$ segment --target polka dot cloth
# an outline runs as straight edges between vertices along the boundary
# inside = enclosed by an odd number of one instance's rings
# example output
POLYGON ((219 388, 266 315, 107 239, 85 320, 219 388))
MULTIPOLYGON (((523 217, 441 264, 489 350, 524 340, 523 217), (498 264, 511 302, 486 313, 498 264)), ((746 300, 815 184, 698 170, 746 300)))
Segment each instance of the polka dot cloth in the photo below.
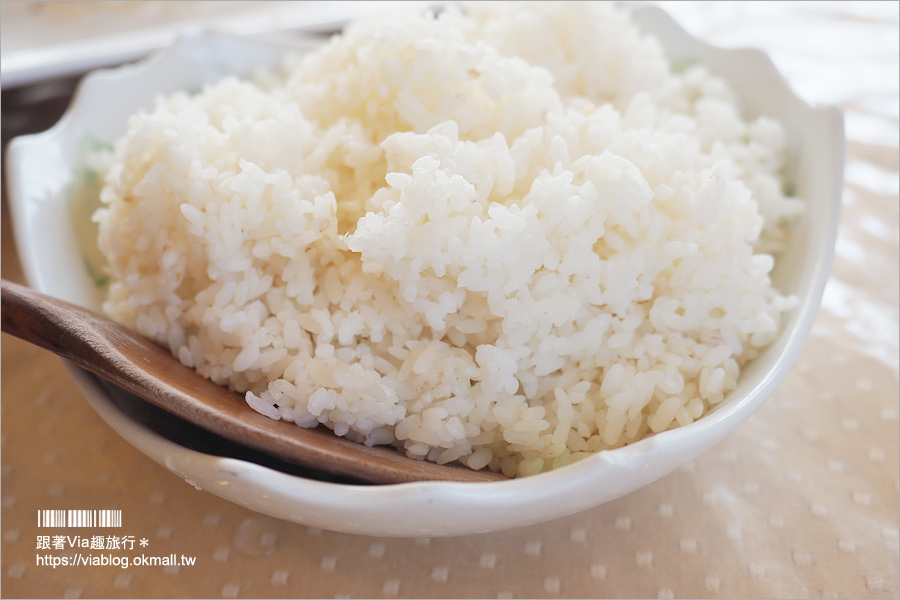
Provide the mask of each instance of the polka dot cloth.
MULTIPOLYGON (((544 597, 738 598, 753 597, 889 598, 898 596, 898 275, 897 11, 893 3, 687 3, 670 7, 688 28, 718 44, 765 46, 799 92, 811 99, 840 103, 846 112, 848 138, 845 201, 834 269, 817 322, 795 367, 760 411, 720 445, 674 473, 634 493, 583 513, 540 525, 500 533, 454 538, 382 539, 336 533, 278 521, 197 490, 148 459, 115 434, 87 405, 56 358, 4 334, 2 348, 2 589, 5 597, 308 597, 341 598, 476 597, 499 598, 544 597), (122 508, 129 536, 148 539, 147 554, 195 556, 196 565, 52 568, 36 564, 36 509, 60 501, 71 507, 122 508)), ((22 280, 4 201, 2 266, 5 279, 22 280)), ((53 556, 73 556, 78 550, 59 550, 53 556)))

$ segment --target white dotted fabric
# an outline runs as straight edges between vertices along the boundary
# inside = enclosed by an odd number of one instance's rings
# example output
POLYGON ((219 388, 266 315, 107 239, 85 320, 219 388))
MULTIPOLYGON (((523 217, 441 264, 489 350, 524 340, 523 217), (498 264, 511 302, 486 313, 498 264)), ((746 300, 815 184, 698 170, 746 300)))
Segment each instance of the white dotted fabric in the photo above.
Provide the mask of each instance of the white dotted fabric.
MULTIPOLYGON (((321 597, 325 598, 392 597, 539 597, 896 598, 898 594, 898 284, 898 15, 896 3, 686 3, 667 6, 689 29, 716 44, 765 47, 799 93, 810 100, 840 103, 846 112, 848 141, 844 207, 833 275, 809 341, 792 371, 761 410, 723 443, 676 472, 635 493, 592 510, 549 523, 500 533, 455 538, 379 539, 324 531, 264 517, 191 487, 138 452, 103 423, 78 394, 57 358, 7 336, 3 336, 2 493, 2 585, 4 597, 321 597), (196 566, 51 568, 35 565, 36 509, 61 502, 72 507, 121 507, 128 520, 127 534, 150 539, 154 555, 181 554, 198 557, 196 566)), ((20 275, 4 211, 3 277, 20 275)))

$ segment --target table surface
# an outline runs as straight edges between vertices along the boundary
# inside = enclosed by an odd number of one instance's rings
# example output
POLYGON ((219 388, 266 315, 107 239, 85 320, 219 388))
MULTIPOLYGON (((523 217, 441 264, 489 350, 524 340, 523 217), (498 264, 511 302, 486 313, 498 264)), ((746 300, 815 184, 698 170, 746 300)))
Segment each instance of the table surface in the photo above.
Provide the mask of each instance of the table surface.
MULTIPOLYGON (((683 2, 667 7, 690 31, 716 44, 764 47, 804 99, 841 104, 845 112, 848 139, 843 212, 833 271, 811 337, 791 372, 760 411, 724 442, 674 473, 630 495, 582 513, 540 525, 498 533, 451 538, 384 539, 336 533, 278 521, 196 490, 140 453, 109 428, 89 407, 56 357, 4 334, 2 343, 2 597, 640 597, 749 597, 896 598, 898 594, 898 311, 900 304, 898 201, 898 11, 897 3, 725 3, 683 2), (37 554, 65 555, 71 551, 38 551, 36 510, 61 504, 73 506, 120 505, 128 522, 121 534, 150 541, 130 554, 196 556, 195 566, 105 566, 54 568, 37 564, 37 554)), ((11 135, 48 127, 66 104, 73 81, 58 81, 33 89, 10 90, 3 95, 3 145, 11 135)), ((2 277, 23 280, 5 199, 2 217, 2 277)))

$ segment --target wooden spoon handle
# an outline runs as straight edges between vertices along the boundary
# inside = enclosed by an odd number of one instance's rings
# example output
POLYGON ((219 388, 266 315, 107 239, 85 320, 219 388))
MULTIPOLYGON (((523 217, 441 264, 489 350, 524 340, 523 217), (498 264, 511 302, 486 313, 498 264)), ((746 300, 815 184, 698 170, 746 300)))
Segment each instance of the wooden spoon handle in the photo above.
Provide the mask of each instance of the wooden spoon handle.
POLYGON ((93 313, 70 303, 46 295, 3 279, 0 285, 0 311, 2 318, 2 331, 48 350, 104 377, 115 375, 110 372, 108 345, 99 331, 108 328, 110 323, 98 324, 93 313))
POLYGON ((478 482, 504 480, 500 474, 409 459, 390 448, 364 446, 339 437, 324 428, 304 429, 283 421, 275 421, 252 410, 241 396, 213 383, 182 364, 166 350, 118 323, 91 311, 4 280, 2 284, 2 330, 63 357, 185 420, 226 438, 289 461, 317 469, 376 483, 434 480, 478 482))
POLYGON ((198 376, 182 365, 167 351, 146 338, 116 322, 92 311, 2 279, 0 286, 0 311, 3 331, 47 350, 174 414, 201 426, 196 420, 203 417, 192 407, 199 403, 182 393, 183 385, 178 383, 198 376))
POLYGON ((174 363, 176 367, 183 367, 166 350, 118 323, 87 309, 2 279, 0 286, 0 313, 2 317, 2 331, 48 350, 140 396, 159 404, 154 398, 148 398, 147 391, 152 391, 156 383, 146 372, 147 368, 135 367, 133 357, 142 356, 149 364, 161 369, 174 363))

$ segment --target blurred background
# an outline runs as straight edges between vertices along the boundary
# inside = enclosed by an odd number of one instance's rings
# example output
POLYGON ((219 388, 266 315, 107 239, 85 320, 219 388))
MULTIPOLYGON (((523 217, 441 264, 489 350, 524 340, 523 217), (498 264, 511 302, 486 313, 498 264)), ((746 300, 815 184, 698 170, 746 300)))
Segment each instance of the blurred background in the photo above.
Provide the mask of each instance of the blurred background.
MULTIPOLYGON (((765 49, 799 95, 810 102, 836 103, 844 109, 847 138, 844 203, 833 272, 811 337, 793 370, 764 407, 724 443, 676 472, 633 494, 586 512, 549 523, 501 533, 442 539, 380 539, 324 531, 261 516, 190 486, 127 444, 91 410, 56 357, 4 334, 2 338, 2 513, 0 576, 3 597, 404 597, 895 598, 898 594, 898 402, 900 279, 898 72, 898 4, 894 2, 663 2, 663 7, 696 36, 716 45, 765 49), (197 556, 196 566, 121 569, 109 566, 56 569, 36 565, 36 509, 58 504, 81 507, 115 505, 127 514, 129 535, 149 538, 155 553, 197 556)), ((45 130, 62 115, 84 70, 132 61, 172 41, 179 31, 213 27, 251 36, 293 36, 300 30, 324 34, 337 30, 346 18, 391 9, 395 3, 343 2, 1 2, 2 145, 15 136, 45 130)), ((23 281, 3 187, 2 202, 2 277, 23 281)))

